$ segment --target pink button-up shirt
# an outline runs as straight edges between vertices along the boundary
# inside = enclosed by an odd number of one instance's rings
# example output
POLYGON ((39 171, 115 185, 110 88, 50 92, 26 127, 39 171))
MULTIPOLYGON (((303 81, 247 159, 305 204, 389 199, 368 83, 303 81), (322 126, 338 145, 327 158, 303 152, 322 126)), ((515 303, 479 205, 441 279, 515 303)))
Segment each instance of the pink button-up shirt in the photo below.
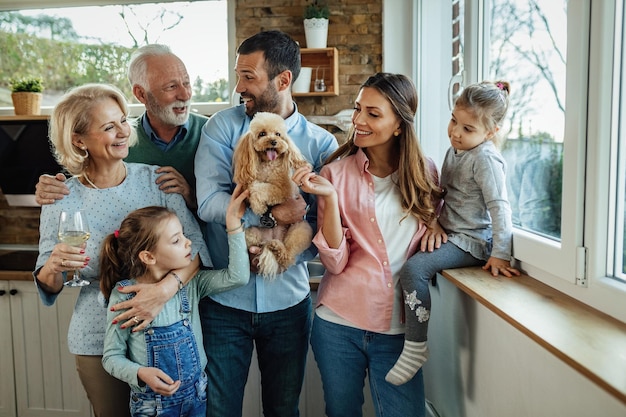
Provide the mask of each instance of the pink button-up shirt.
MULTIPOLYGON (((323 167, 320 174, 331 182, 337 190, 339 209, 343 227, 343 238, 339 247, 335 249, 329 247, 321 231, 319 230, 313 240, 314 244, 318 247, 321 261, 327 270, 320 284, 318 291, 317 305, 325 305, 338 315, 365 330, 377 332, 389 331, 394 301, 394 284, 384 239, 376 220, 374 184, 367 169, 369 162, 364 152, 359 149, 357 153, 323 167)), ((416 251, 419 241, 426 230, 426 225, 421 221, 406 251, 407 259, 416 251)), ((320 229, 323 222, 325 201, 321 197, 318 202, 318 225, 320 229)), ((402 233, 402 222, 398 226, 398 233, 402 233)))

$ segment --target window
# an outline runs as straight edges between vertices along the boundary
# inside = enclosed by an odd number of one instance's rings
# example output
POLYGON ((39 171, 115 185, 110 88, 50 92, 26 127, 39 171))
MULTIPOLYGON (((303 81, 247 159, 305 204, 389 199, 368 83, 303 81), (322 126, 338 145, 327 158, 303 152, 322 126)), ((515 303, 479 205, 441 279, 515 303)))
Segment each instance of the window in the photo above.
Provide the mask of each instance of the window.
MULTIPOLYGON (((576 21, 588 16, 565 0, 491 0, 480 2, 460 1, 459 10, 463 15, 466 30, 460 36, 461 49, 463 56, 463 85, 482 80, 508 80, 511 84, 511 102, 506 123, 503 127, 505 142, 501 150, 507 162, 507 189, 516 229, 514 244, 515 257, 522 262, 532 261, 530 265, 574 283, 584 284, 584 271, 577 270, 577 261, 582 245, 582 228, 569 227, 582 219, 583 209, 581 171, 573 159, 571 166, 563 166, 563 155, 566 148, 571 156, 581 154, 587 121, 579 114, 586 114, 586 91, 584 82, 577 81, 586 79, 586 46, 583 40, 588 36, 588 24, 576 21), (563 198, 567 201, 567 210, 562 210, 563 198)), ((453 53, 453 62, 458 59, 453 53)))
POLYGON ((559 241, 561 234, 562 161, 564 134, 567 46, 567 0, 541 1, 493 0, 489 13, 489 42, 488 71, 490 80, 506 80, 512 84, 509 110, 505 126, 500 130, 506 140, 501 152, 507 161, 507 186, 514 227, 559 241))
POLYGON ((615 84, 620 86, 616 92, 616 99, 619 103, 615 116, 618 122, 613 133, 612 149, 616 149, 616 152, 611 152, 614 157, 611 162, 613 168, 611 189, 615 190, 615 198, 611 202, 611 217, 615 223, 615 240, 609 240, 609 247, 614 247, 614 251, 610 255, 608 265, 609 274, 626 283, 626 199, 626 94, 626 12, 623 2, 618 2, 616 9, 615 52, 616 56, 615 63, 615 84))
MULTIPOLYGON (((416 64, 415 75, 422 98, 420 113, 420 136, 427 154, 441 156, 441 152, 427 142, 435 130, 430 124, 431 119, 441 123, 441 108, 437 102, 445 90, 454 95, 454 82, 462 86, 485 79, 505 79, 512 83, 512 102, 506 129, 510 148, 502 150, 508 162, 507 177, 519 184, 510 184, 509 197, 515 206, 514 255, 525 272, 547 284, 601 311, 626 321, 626 210, 626 60, 626 40, 624 0, 591 1, 587 0, 449 0, 438 3, 439 30, 432 21, 435 15, 423 13, 415 24, 420 47, 419 56, 430 58, 416 64), (523 190, 524 170, 530 169, 532 188, 523 190), (431 95, 430 85, 437 85, 438 95, 431 95), (460 74, 453 65, 461 65, 460 74), (435 43, 439 38, 448 43, 435 43), (445 88, 442 79, 447 76, 445 88)), ((439 143, 445 138, 445 123, 437 127, 439 143)))
MULTIPOLYGON (((136 103, 126 77, 128 59, 133 50, 148 43, 168 44, 186 65, 193 87, 193 110, 207 115, 229 105, 231 96, 229 49, 229 0, 181 1, 164 1, 148 3, 141 0, 120 2, 85 0, 75 7, 55 7, 51 1, 29 1, 27 5, 36 8, 0 11, 0 44, 4 44, 2 49, 11 51, 0 63, 0 79, 6 80, 2 88, 7 88, 9 78, 24 74, 41 76, 45 81, 44 106, 53 106, 60 95, 70 87, 88 82, 105 82, 117 85, 132 102, 136 103), (49 57, 64 57, 54 60, 55 64, 50 66, 49 57)), ((12 104, 8 93, 0 96, 0 114, 12 114, 12 104)), ((133 114, 141 114, 143 105, 133 107, 133 114)))

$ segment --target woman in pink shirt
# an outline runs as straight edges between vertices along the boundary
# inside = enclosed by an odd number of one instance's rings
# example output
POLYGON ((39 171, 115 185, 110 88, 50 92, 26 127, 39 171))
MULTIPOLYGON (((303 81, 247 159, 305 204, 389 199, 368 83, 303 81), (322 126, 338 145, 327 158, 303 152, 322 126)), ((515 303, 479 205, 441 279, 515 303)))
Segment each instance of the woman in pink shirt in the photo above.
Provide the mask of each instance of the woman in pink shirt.
POLYGON ((368 375, 377 417, 425 416, 424 386, 421 372, 407 384, 396 386, 385 381, 385 374, 395 362, 404 345, 404 325, 402 295, 397 273, 403 264, 418 248, 431 251, 440 245, 444 235, 436 221, 436 209, 441 196, 435 164, 423 156, 416 134, 414 122, 418 101, 414 85, 405 75, 379 73, 370 77, 361 87, 356 99, 349 138, 326 162, 319 175, 303 169, 294 172, 294 180, 305 192, 318 195, 318 231, 314 240, 327 271, 320 284, 311 338, 312 347, 322 378, 327 415, 331 417, 360 416, 362 412, 364 379, 368 375))

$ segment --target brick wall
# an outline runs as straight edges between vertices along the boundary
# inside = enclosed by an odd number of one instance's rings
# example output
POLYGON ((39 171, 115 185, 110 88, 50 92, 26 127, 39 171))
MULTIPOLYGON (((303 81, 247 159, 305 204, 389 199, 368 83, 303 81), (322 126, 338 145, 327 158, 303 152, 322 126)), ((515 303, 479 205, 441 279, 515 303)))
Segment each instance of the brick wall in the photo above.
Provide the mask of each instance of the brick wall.
MULTIPOLYGON (((327 0, 330 11, 328 38, 328 46, 337 48, 339 52, 339 96, 327 97, 299 97, 295 98, 301 112, 307 115, 333 115, 341 110, 352 108, 359 87, 369 76, 382 69, 382 0, 327 0)), ((236 0, 236 31, 237 45, 246 38, 262 30, 279 29, 289 34, 302 45, 306 45, 302 17, 304 8, 312 0, 236 0)), ((328 128, 341 140, 342 133, 338 129, 328 128)))
MULTIPOLYGON (((331 14, 329 23, 328 46, 337 48, 339 52, 339 75, 340 95, 329 97, 300 97, 296 98, 300 111, 308 115, 333 115, 341 110, 351 108, 359 87, 368 76, 382 69, 382 0, 327 0, 331 14)), ((236 33, 237 43, 261 30, 278 29, 286 32, 303 45, 305 41, 302 15, 305 7, 311 0, 236 0, 236 33)), ((24 208, 10 207, 0 190, 0 243, 23 244, 38 244, 39 208, 24 208)), ((341 141, 344 134, 332 126, 328 128, 341 141)))

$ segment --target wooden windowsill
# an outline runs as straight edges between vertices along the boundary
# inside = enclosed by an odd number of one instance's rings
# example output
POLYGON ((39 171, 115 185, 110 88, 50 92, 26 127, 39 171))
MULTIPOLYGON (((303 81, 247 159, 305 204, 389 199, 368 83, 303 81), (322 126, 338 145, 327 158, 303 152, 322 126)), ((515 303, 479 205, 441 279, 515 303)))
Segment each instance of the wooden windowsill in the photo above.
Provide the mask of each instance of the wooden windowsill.
POLYGON ((464 292, 479 302, 619 400, 626 405, 626 324, 592 308, 528 276, 522 276, 511 279, 504 277, 495 278, 478 267, 443 270, 442 275, 464 292))

